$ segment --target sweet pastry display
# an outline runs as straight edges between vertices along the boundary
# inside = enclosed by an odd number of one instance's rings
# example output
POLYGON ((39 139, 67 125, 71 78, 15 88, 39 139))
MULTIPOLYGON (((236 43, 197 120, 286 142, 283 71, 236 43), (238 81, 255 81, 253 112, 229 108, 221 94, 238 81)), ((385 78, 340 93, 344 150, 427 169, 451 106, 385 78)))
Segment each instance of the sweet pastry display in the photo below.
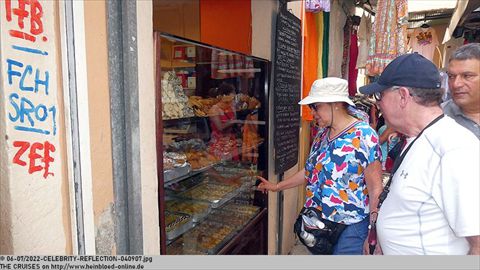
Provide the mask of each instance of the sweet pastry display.
POLYGON ((236 230, 243 228, 246 224, 253 216, 245 213, 229 211, 218 209, 219 210, 215 210, 209 215, 208 219, 217 222, 224 223, 228 223, 229 226, 233 226, 236 230))
POLYGON ((230 238, 235 230, 236 229, 232 226, 206 220, 198 225, 183 236, 185 248, 189 251, 204 252, 210 254, 216 253, 223 243, 230 238))
POLYGON ((210 202, 217 202, 225 197, 229 193, 235 190, 236 187, 228 185, 222 185, 211 183, 203 183, 187 191, 180 194, 178 194, 182 197, 193 199, 209 201, 210 202))
POLYGON ((182 152, 197 151, 201 151, 206 150, 207 147, 203 140, 196 138, 192 139, 184 140, 181 141, 175 142, 170 143, 167 147, 168 151, 182 152))
POLYGON ((167 255, 206 255, 207 253, 200 250, 197 250, 191 247, 188 247, 184 242, 183 236, 177 239, 173 242, 168 245, 167 248, 167 255))
POLYGON ((220 99, 216 98, 203 98, 199 96, 190 96, 188 100, 189 105, 193 110, 196 116, 204 117, 210 115, 212 106, 218 103, 220 99))
POLYGON ((203 98, 199 96, 190 96, 188 99, 188 104, 193 110, 196 116, 204 117, 216 115, 216 110, 212 110, 212 106, 216 105, 225 110, 234 110, 238 111, 250 109, 251 110, 259 108, 261 104, 259 100, 254 97, 239 93, 235 95, 220 95, 216 97, 203 98), (233 107, 233 109, 229 108, 233 107))
POLYGON ((252 217, 256 215, 259 212, 260 208, 256 206, 250 205, 237 204, 230 202, 229 202, 223 206, 222 209, 236 213, 243 214, 252 217))
POLYGON ((205 151, 190 151, 186 153, 186 155, 187 159, 190 164, 191 165, 193 170, 198 170, 209 166, 218 163, 220 160, 216 157, 210 154, 205 151))
POLYGON ((164 157, 164 163, 166 158, 168 163, 174 163, 169 165, 171 165, 174 167, 179 167, 184 166, 187 160, 187 156, 183 153, 179 152, 165 152, 163 153, 164 157))
POLYGON ((185 154, 177 152, 163 152, 164 169, 163 173, 164 177, 164 181, 166 182, 171 180, 185 175, 189 173, 191 169, 190 165, 186 162, 187 158, 185 154))
POLYGON ((183 90, 180 79, 177 76, 174 71, 169 71, 164 74, 161 82, 162 106, 162 117, 164 120, 191 117, 195 115, 192 108, 188 104, 188 99, 183 90))
POLYGON ((203 181, 204 180, 206 176, 198 174, 189 178, 179 182, 169 183, 165 186, 166 189, 174 194, 179 194, 177 193, 183 192, 197 185, 203 181))
POLYGON ((167 201, 166 206, 167 210, 176 212, 185 213, 190 215, 194 217, 194 221, 198 221, 199 220, 195 220, 195 217, 199 218, 204 215, 207 214, 211 206, 207 203, 197 201, 193 201, 189 200, 188 201, 174 200, 169 200, 171 201, 167 201))
POLYGON ((167 233, 175 230, 180 228, 181 226, 187 224, 190 220, 191 222, 191 216, 187 214, 177 213, 171 212, 169 211, 165 211, 165 221, 166 229, 167 233))

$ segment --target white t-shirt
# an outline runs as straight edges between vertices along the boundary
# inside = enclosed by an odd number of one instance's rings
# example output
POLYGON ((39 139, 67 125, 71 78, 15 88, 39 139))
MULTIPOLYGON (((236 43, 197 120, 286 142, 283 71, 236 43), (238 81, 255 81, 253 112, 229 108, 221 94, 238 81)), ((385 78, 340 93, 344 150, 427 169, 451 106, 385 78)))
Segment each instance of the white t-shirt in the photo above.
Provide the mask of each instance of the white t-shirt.
POLYGON ((415 29, 410 37, 409 42, 409 47, 411 47, 413 52, 417 52, 422 55, 426 58, 432 61, 434 53, 436 48, 439 44, 438 37, 434 28, 428 27, 430 28, 424 28, 420 27, 415 29))
POLYGON ((465 237, 470 236, 480 235, 480 144, 478 139, 469 131, 447 116, 445 116, 436 123, 427 129, 423 133, 413 144, 393 177, 390 191, 379 212, 377 223, 378 240, 385 255, 416 255, 427 254, 464 255, 468 253, 469 245, 465 237))

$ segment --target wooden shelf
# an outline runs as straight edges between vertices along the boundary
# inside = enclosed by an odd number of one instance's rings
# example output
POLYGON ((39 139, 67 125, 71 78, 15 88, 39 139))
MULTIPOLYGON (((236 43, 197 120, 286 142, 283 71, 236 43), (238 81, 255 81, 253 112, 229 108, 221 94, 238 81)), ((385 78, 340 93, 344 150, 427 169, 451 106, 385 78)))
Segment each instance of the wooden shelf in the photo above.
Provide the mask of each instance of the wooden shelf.
POLYGON ((196 64, 191 62, 186 61, 172 60, 172 61, 165 59, 161 59, 160 62, 162 68, 195 68, 196 66, 196 64))

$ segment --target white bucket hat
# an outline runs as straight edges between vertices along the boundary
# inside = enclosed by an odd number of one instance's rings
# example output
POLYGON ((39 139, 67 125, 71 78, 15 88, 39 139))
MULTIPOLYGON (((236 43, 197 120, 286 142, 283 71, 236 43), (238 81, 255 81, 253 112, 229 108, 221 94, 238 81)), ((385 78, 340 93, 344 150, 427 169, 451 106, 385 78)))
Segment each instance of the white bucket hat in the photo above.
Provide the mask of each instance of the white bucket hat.
POLYGON ((311 87, 310 91, 307 97, 301 100, 298 104, 302 105, 306 105, 314 103, 322 103, 341 102, 345 102, 353 106, 356 106, 353 102, 348 96, 348 83, 346 80, 334 77, 326 77, 328 78, 319 79, 315 80, 311 87))

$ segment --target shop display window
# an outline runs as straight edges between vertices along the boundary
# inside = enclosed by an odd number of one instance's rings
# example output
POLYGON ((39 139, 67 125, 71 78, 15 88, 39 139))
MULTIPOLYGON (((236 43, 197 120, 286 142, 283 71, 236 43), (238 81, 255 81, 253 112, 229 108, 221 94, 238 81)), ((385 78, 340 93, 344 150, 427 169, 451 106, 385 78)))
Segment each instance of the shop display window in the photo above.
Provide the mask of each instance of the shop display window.
POLYGON ((161 98, 157 108, 161 108, 161 128, 160 135, 161 146, 157 148, 157 154, 163 158, 163 172, 160 176, 161 191, 159 200, 161 222, 162 254, 266 254, 266 228, 267 222, 266 195, 256 190, 256 175, 266 176, 267 171, 268 97, 269 61, 164 34, 156 33, 157 93, 161 98))

